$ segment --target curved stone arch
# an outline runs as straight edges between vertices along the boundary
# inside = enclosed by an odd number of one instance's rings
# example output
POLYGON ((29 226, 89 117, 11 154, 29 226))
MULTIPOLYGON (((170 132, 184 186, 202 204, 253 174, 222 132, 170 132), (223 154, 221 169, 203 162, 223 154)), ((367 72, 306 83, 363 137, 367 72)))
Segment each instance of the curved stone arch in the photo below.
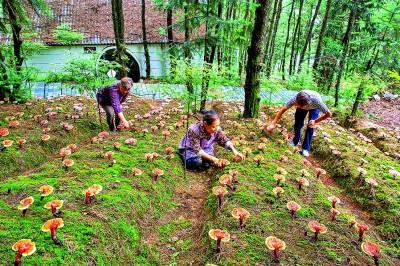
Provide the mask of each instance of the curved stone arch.
MULTIPOLYGON (((130 71, 128 72, 128 76, 135 82, 139 81, 141 77, 141 67, 140 62, 132 52, 128 49, 127 48, 126 53, 129 59, 128 64, 129 69, 130 67, 130 71)), ((113 57, 111 52, 115 50, 117 46, 108 46, 103 49, 100 53, 98 60, 103 59, 111 61, 115 61, 115 57, 114 55, 113 57)), ((118 76, 118 71, 116 77, 119 78, 117 79, 122 78, 118 76)))

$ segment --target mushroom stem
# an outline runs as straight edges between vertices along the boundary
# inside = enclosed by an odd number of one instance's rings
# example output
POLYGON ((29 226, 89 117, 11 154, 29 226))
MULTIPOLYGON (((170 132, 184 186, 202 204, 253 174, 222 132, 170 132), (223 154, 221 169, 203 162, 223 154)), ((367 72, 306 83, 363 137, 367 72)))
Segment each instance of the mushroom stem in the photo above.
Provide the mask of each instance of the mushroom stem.
POLYGON ((274 263, 279 263, 280 262, 279 257, 279 250, 275 249, 273 252, 274 256, 274 263))
POLYGON ((318 240, 318 236, 319 232, 317 230, 314 235, 314 239, 317 240, 318 240))
POLYGON ((90 192, 86 192, 85 195, 85 202, 86 204, 90 204, 91 202, 90 192))
POLYGON ((153 175, 153 181, 157 181, 158 175, 153 175))
POLYGON ((292 218, 296 218, 294 217, 295 215, 295 211, 293 210, 290 211, 292 218))
POLYGON ((62 242, 61 241, 57 239, 56 233, 57 231, 57 227, 53 227, 55 228, 50 228, 51 232, 51 237, 53 241, 56 245, 62 246, 62 242))
POLYGON ((244 217, 240 216, 242 217, 239 217, 239 225, 240 229, 244 228, 245 227, 244 222, 244 217))
POLYGON ((363 236, 364 232, 365 231, 361 230, 359 232, 359 240, 358 238, 359 242, 361 242, 363 241, 363 236))
POLYGON ((65 156, 62 156, 62 161, 64 161, 65 156))
POLYGON ((51 206, 52 215, 55 216, 57 216, 57 210, 55 206, 51 206))
POLYGON ((217 240, 217 244, 216 253, 220 253, 221 251, 221 238, 218 238, 217 240))
POLYGON ((22 216, 25 217, 27 213, 28 209, 24 209, 23 211, 22 209, 22 216))
POLYGON ((375 266, 379 266, 379 260, 378 256, 373 256, 374 261, 375 265, 375 266))
POLYGON ((336 204, 337 202, 336 201, 332 201, 332 208, 336 209, 336 204))
POLYGON ((221 194, 219 195, 218 196, 218 208, 221 209, 223 204, 223 195, 221 194))
POLYGON ((236 189, 235 185, 233 184, 227 184, 227 186, 231 191, 235 191, 236 189))
POLYGON ((7 193, 10 194, 11 192, 11 188, 8 188, 7 193))
POLYGON ((298 185, 299 190, 302 190, 302 184, 300 182, 298 185))
POLYGON ((17 252, 14 264, 14 266, 20 266, 21 264, 22 253, 21 252, 17 252))

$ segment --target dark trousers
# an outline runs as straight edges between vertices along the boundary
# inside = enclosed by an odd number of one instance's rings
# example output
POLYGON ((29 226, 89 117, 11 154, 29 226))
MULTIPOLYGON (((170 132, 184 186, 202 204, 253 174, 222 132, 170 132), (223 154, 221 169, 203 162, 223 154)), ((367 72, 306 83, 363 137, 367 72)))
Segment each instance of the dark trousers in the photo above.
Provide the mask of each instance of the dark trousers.
MULTIPOLYGON (((295 114, 295 120, 294 129, 295 137, 294 135, 293 142, 295 146, 299 143, 301 136, 301 131, 304 125, 304 121, 307 115, 308 112, 309 116, 309 120, 313 120, 317 119, 320 111, 319 109, 306 110, 299 108, 297 108, 295 114)), ((309 151, 311 146, 312 136, 313 138, 314 128, 307 127, 304 139, 302 146, 303 149, 309 151)))
MULTIPOLYGON (((186 168, 189 170, 205 170, 209 168, 210 167, 210 163, 201 159, 197 157, 194 157, 186 159, 186 168)), ((178 154, 184 165, 185 162, 185 149, 179 149, 178 152, 178 154)))
POLYGON ((118 116, 119 115, 116 115, 113 107, 108 105, 106 106, 102 106, 102 107, 106 113, 107 121, 109 128, 110 131, 115 131, 117 130, 117 126, 120 124, 120 120, 118 116))

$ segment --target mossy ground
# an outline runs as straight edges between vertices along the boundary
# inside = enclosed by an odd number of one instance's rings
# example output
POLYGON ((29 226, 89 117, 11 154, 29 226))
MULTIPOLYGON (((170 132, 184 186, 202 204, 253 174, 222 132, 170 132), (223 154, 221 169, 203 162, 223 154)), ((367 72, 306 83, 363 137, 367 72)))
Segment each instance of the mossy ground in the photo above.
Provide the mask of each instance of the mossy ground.
MULTIPOLYGON (((28 110, 23 106, 1 105, 2 125, 6 124, 4 118, 17 110, 27 113, 18 128, 10 130, 10 135, 0 140, 27 138, 27 144, 22 151, 15 145, 0 153, 2 174, 0 186, 0 256, 3 262, 12 263, 15 254, 11 249, 12 244, 23 238, 30 238, 36 243, 37 252, 30 257, 23 257, 23 265, 203 265, 210 262, 219 265, 272 265, 272 257, 264 243, 266 237, 274 235, 284 240, 288 247, 282 254, 281 265, 372 265, 372 260, 361 252, 354 229, 349 229, 348 224, 351 219, 361 219, 344 205, 338 207, 342 213, 335 222, 330 221, 328 196, 341 194, 343 189, 326 186, 315 176, 313 166, 305 166, 300 155, 292 151, 288 161, 283 163, 279 161, 280 155, 287 154, 288 146, 280 140, 281 136, 278 132, 267 139, 265 152, 256 151, 260 140, 257 120, 237 120, 237 109, 227 105, 223 106, 223 126, 228 135, 237 140, 238 135, 245 135, 247 143, 239 146, 240 151, 249 146, 253 151, 243 163, 232 163, 224 169, 211 169, 205 173, 189 172, 185 175, 178 156, 168 161, 163 151, 169 146, 176 148, 185 128, 174 128, 175 122, 180 121, 182 113, 175 112, 180 102, 159 102, 134 99, 129 102, 128 117, 152 112, 151 118, 135 122, 134 127, 139 131, 124 131, 109 137, 99 143, 90 144, 90 138, 100 131, 93 102, 84 98, 72 97, 65 100, 50 102, 40 101, 28 110), (54 245, 49 234, 40 230, 41 225, 48 219, 52 218, 50 211, 43 208, 44 204, 53 199, 65 199, 62 216, 66 225, 58 230, 58 236, 65 244, 61 247, 54 245), (216 208, 216 199, 210 189, 218 183, 218 177, 231 169, 238 169, 240 182, 236 191, 228 193, 222 210, 218 212, 216 208), (52 142, 46 143, 40 142, 41 129, 31 116, 43 113, 45 108, 60 106, 66 110, 50 123, 52 142), (65 113, 71 113, 73 102, 83 102, 89 112, 74 123, 74 130, 68 133, 62 130, 60 124, 65 113), (223 244, 221 254, 214 254, 215 242, 208 238, 208 231, 213 228, 227 229, 231 236, 231 241, 223 244), (282 198, 278 202, 272 192, 276 184, 273 178, 278 166, 285 168, 288 173, 282 198), (59 149, 70 143, 76 143, 79 149, 68 157, 76 162, 70 169, 65 170, 58 155, 59 149), (313 241, 310 234, 305 235, 309 220, 317 220, 328 226, 328 233, 313 241), (245 207, 251 214, 244 229, 239 229, 237 221, 230 216, 233 207, 245 207), (85 204, 82 191, 93 184, 101 184, 104 189, 90 205, 85 204), (311 173, 310 186, 303 191, 299 191, 295 180, 304 167, 311 173), (27 196, 33 196, 36 200, 24 218, 16 208, 20 199, 27 196), (302 206, 297 218, 292 219, 285 206, 288 200, 294 200, 302 206), (55 192, 41 202, 38 190, 43 183, 55 186, 55 192), (160 119, 166 121, 166 128, 145 134, 140 130, 159 124, 160 119), (165 172, 156 182, 152 181, 151 173, 154 168, 161 168, 165 172), (101 155, 107 151, 113 151, 116 164, 112 165, 101 155), (153 162, 146 162, 145 153, 156 152, 161 156, 153 162), (260 153, 266 158, 258 168, 251 158, 260 153), (144 171, 141 176, 132 177, 131 170, 134 166, 144 171), (137 144, 133 146, 123 144, 127 137, 137 138, 137 144), (160 131, 168 128, 172 134, 165 140, 160 131), (117 141, 122 144, 121 150, 115 150, 112 144, 117 141), (17 156, 22 163, 16 167, 17 156), (237 121, 241 126, 226 121, 237 121), (256 136, 250 137, 252 132, 256 132, 256 136)), ((396 258, 397 246, 384 241, 392 236, 385 234, 371 209, 374 219, 369 230, 365 238, 379 244, 383 250, 381 258, 382 265, 396 265, 400 262, 396 258)), ((400 202, 392 188, 396 184, 379 181, 377 198, 396 203, 400 202)), ((320 160, 334 177, 336 161, 320 160)), ((386 157, 374 157, 371 162, 391 164, 395 163, 386 157)), ((217 149, 218 155, 232 160, 231 154, 223 149, 217 149)), ((381 174, 385 180, 390 180, 383 171, 374 168, 376 175, 381 174)), ((337 146, 345 148, 346 144, 338 141, 337 146)), ((356 195, 363 195, 361 188, 356 195)), ((368 199, 367 192, 362 199, 368 199)), ((190 122, 196 121, 191 117, 190 122)))

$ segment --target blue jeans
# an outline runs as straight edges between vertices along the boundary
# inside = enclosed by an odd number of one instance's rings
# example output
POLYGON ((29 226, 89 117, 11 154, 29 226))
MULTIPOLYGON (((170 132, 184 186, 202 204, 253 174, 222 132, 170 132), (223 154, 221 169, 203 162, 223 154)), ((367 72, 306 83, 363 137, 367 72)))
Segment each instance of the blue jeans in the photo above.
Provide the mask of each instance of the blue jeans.
MULTIPOLYGON (((320 110, 318 109, 306 110, 299 108, 297 108, 295 114, 295 120, 294 129, 295 137, 294 135, 293 142, 295 146, 299 143, 301 136, 301 131, 304 125, 304 121, 308 112, 309 116, 309 120, 314 120, 318 118, 320 110)), ((303 149, 309 151, 311 146, 312 136, 313 138, 314 128, 307 127, 304 139, 302 146, 303 149)))
MULTIPOLYGON (((209 168, 210 166, 210 162, 204 161, 197 157, 186 158, 186 168, 190 170, 205 170, 209 168)), ((185 163, 185 157, 184 159, 185 153, 185 149, 179 149, 178 152, 178 154, 183 163, 185 163)))

